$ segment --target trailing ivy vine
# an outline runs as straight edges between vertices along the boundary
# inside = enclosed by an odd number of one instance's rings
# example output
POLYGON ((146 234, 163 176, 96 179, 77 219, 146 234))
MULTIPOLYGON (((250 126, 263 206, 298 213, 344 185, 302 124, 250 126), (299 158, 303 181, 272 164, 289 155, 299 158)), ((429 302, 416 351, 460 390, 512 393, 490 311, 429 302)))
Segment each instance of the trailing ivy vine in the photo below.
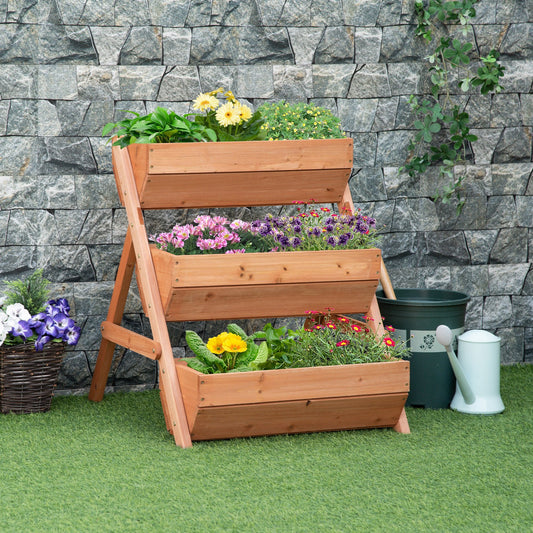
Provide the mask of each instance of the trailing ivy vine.
POLYGON ((448 203, 454 196, 457 200, 457 212, 460 213, 465 201, 462 191, 463 176, 454 171, 457 166, 466 162, 469 145, 478 139, 470 130, 470 118, 466 110, 451 100, 451 83, 457 83, 464 93, 472 88, 479 88, 481 94, 498 93, 504 88, 500 85, 500 79, 504 74, 504 67, 498 62, 499 52, 493 49, 485 56, 475 56, 474 45, 467 38, 471 29, 470 21, 476 16, 475 5, 479 0, 448 1, 444 0, 415 0, 415 10, 417 18, 416 36, 436 45, 428 58, 431 83, 431 93, 422 97, 411 95, 410 104, 415 117, 414 126, 417 131, 409 146, 410 156, 406 164, 399 171, 407 171, 411 177, 419 176, 433 165, 438 167, 440 176, 446 182, 436 192, 432 199, 448 203), (463 39, 448 36, 448 25, 461 29, 463 39), (475 73, 469 68, 472 61, 476 62, 478 67, 475 73), (444 35, 434 38, 438 34, 444 35))

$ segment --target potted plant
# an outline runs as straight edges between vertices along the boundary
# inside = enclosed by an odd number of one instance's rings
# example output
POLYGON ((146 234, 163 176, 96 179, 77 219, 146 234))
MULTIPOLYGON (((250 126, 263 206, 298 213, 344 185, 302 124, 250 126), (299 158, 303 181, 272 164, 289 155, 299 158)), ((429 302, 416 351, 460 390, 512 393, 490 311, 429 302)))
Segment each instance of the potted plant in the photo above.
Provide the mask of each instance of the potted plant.
POLYGON ((404 406, 409 390, 409 362, 402 359, 407 353, 405 346, 397 344, 390 336, 376 336, 366 323, 329 312, 325 314, 311 313, 303 328, 294 331, 266 325, 262 331, 247 335, 237 324, 228 324, 227 330, 205 343, 194 331, 186 331, 186 341, 196 357, 177 361, 176 366, 182 390, 189 428, 193 440, 377 427, 392 427, 401 432, 409 432, 407 421, 402 419, 404 406))
MULTIPOLYGON (((320 114, 315 121, 319 120, 328 113, 325 109, 310 106, 300 120, 301 127, 293 124, 291 134, 286 128, 292 120, 268 106, 253 113, 249 107, 239 102, 231 92, 220 89, 199 95, 192 106, 199 112, 181 116, 161 108, 143 117, 136 114, 134 118, 107 124, 103 131, 104 135, 115 134, 114 160, 119 149, 125 148, 131 161, 141 207, 160 209, 182 207, 222 207, 235 206, 235 199, 239 198, 240 205, 277 205, 291 202, 300 197, 303 187, 312 199, 320 196, 323 202, 340 202, 345 187, 351 174, 353 159, 353 140, 344 136, 339 128, 335 129, 332 118, 327 117, 325 125, 317 129, 307 125, 307 112, 320 114), (222 92, 227 102, 221 105, 216 96, 222 92), (261 139, 283 139, 283 144, 261 139)), ((295 106, 289 118, 300 116, 295 106)), ((120 196, 124 187, 117 183, 120 196)))
POLYGON ((48 300, 47 280, 42 277, 42 270, 37 270, 28 279, 5 282, 8 288, 4 297, 0 299, 0 412, 5 413, 20 413, 43 412, 49 410, 64 352, 66 345, 75 345, 79 340, 80 329, 69 315, 70 307, 66 299, 48 300))

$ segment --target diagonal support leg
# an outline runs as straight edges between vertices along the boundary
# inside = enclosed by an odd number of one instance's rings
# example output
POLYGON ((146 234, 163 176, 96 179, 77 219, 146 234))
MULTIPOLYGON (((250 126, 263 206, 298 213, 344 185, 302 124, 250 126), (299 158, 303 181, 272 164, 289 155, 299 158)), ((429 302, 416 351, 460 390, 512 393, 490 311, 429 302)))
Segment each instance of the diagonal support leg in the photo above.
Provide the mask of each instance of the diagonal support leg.
MULTIPOLYGON (((121 323, 128 294, 135 266, 135 259, 131 233, 128 228, 113 290, 106 320, 118 325, 121 323)), ((99 352, 94 371, 89 395, 89 399, 93 401, 100 401, 103 399, 105 388, 112 362, 113 355, 116 344, 102 337, 99 352)))

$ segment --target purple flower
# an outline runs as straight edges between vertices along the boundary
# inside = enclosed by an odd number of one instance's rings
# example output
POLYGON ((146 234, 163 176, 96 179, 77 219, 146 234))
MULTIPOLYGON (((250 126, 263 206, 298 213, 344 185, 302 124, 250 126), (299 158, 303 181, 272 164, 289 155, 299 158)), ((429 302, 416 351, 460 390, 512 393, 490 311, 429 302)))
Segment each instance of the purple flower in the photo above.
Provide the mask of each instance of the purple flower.
POLYGON ((46 344, 51 341, 51 337, 45 335, 41 335, 35 342, 35 345, 36 351, 42 351, 45 344, 46 344))
POLYGON ((68 330, 64 333, 63 338, 67 343, 69 345, 76 345, 79 339, 81 332, 80 328, 78 326, 74 326, 68 330))
POLYGON ((282 234, 279 234, 276 239, 278 242, 282 247, 286 247, 290 245, 290 241, 288 237, 282 234))
POLYGON ((327 241, 326 241, 328 245, 333 247, 337 246, 338 242, 338 240, 335 236, 332 236, 328 237, 327 241))
POLYGON ((19 320, 15 326, 11 329, 10 333, 14 336, 21 336, 25 340, 32 336, 33 332, 28 321, 23 320, 19 320))
POLYGON ((317 225, 310 230, 308 231, 308 235, 317 237, 321 235, 322 231, 321 230, 317 225))
POLYGON ((75 325, 74 320, 70 318, 66 315, 62 313, 59 313, 54 316, 54 321, 60 333, 74 326, 75 325))
POLYGON ((332 233, 334 231, 335 227, 333 224, 326 224, 325 228, 327 233, 332 233))
POLYGON ((295 236, 290 239, 290 245, 295 248, 301 245, 302 241, 299 237, 295 236))
POLYGON ((50 336, 55 339, 58 335, 58 329, 53 318, 49 316, 45 318, 44 322, 44 326, 42 330, 42 334, 50 336))
POLYGON ((262 225, 259 230, 259 234, 262 236, 267 236, 271 234, 272 233, 272 229, 270 225, 271 224, 266 223, 262 225))

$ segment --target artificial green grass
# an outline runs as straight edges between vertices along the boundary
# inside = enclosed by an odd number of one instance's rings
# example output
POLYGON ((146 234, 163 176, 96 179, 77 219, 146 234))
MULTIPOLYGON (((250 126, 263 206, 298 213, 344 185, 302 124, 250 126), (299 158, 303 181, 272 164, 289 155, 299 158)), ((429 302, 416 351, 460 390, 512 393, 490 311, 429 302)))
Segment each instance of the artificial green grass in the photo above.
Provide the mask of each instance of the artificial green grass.
POLYGON ((243 439, 195 443, 192 449, 180 450, 166 432, 157 391, 108 394, 102 403, 90 403, 86 397, 54 397, 51 411, 40 415, 0 415, 0 528, 2 532, 263 532, 486 532, 533 531, 533 365, 501 368, 501 391, 506 410, 502 414, 490 416, 469 415, 446 410, 406 409, 412 433, 404 436, 389 429, 243 439))

